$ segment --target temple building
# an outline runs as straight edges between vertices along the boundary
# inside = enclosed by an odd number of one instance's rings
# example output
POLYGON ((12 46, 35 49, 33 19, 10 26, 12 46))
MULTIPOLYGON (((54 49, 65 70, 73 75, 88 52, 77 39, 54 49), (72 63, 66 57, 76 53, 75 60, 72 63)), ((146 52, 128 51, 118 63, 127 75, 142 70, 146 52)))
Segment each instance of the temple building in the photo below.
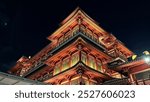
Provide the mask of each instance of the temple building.
POLYGON ((64 20, 62 22, 60 27, 53 33, 46 38, 51 41, 48 45, 31 58, 32 57, 27 57, 23 56, 17 61, 15 66, 9 70, 9 73, 15 75, 19 76, 33 80, 43 82, 46 84, 57 85, 106 85, 110 84, 119 85, 142 84, 150 84, 149 77, 150 79, 150 66, 149 53, 143 57, 139 57, 131 61, 129 59, 134 56, 134 53, 129 49, 120 41, 112 34, 108 32, 101 28, 97 22, 90 17, 82 10, 78 7, 64 20), (143 58, 148 58, 147 61, 143 58))

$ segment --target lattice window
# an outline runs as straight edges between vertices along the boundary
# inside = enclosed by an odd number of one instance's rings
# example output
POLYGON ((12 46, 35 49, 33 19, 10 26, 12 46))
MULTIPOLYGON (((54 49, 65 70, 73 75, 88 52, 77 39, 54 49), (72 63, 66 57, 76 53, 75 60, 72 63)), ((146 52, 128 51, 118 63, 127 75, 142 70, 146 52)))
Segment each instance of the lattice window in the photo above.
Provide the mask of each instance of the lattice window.
POLYGON ((93 40, 97 42, 98 42, 98 36, 95 34, 94 33, 93 40))
POLYGON ((59 39, 58 43, 59 42, 60 45, 62 43, 64 39, 63 40, 63 36, 62 35, 59 39))
POLYGON ((94 69, 96 69, 96 65, 95 58, 93 56, 89 56, 89 62, 88 60, 89 64, 88 62, 89 66, 90 67, 94 69))
POLYGON ((59 63, 58 62, 55 66, 54 73, 54 75, 60 73, 61 69, 59 68, 61 68, 61 64, 59 63))
POLYGON ((62 71, 68 69, 69 67, 69 58, 65 58, 63 61, 62 66, 62 71))
POLYGON ((73 53, 71 60, 71 64, 72 66, 76 64, 79 60, 79 53, 75 53, 74 55, 73 53))
POLYGON ((81 60, 85 65, 87 62, 87 56, 85 52, 82 52, 81 55, 81 60))
POLYGON ((101 72, 102 70, 102 65, 100 61, 97 61, 97 70, 101 72))

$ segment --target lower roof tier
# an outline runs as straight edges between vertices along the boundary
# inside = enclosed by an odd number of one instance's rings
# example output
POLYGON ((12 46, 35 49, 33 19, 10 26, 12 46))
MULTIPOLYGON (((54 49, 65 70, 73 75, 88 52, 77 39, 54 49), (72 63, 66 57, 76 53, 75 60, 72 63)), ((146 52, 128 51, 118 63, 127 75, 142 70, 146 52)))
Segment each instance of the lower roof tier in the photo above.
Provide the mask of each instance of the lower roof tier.
POLYGON ((44 81, 45 83, 56 84, 61 84, 59 83, 66 79, 71 79, 69 78, 79 75, 77 74, 81 75, 82 74, 88 78, 86 79, 89 79, 94 80, 97 84, 100 83, 105 82, 103 81, 109 80, 115 78, 119 78, 122 76, 119 73, 112 71, 108 69, 104 66, 100 66, 101 70, 93 68, 88 66, 84 63, 83 62, 79 62, 77 63, 73 66, 65 69, 58 73, 55 73, 55 70, 53 70, 53 73, 51 73, 52 71, 48 73, 48 72, 42 75, 42 73, 38 72, 33 73, 32 75, 27 78, 29 78, 35 80, 44 81))

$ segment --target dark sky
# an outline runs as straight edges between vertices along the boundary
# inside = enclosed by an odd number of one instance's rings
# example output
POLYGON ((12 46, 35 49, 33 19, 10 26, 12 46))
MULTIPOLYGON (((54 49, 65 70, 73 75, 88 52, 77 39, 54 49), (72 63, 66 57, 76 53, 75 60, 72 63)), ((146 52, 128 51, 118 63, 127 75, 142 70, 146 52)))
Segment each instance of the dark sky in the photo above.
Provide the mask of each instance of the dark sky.
POLYGON ((11 67, 22 55, 28 56, 31 55, 31 57, 50 42, 45 38, 57 29, 59 28, 60 22, 64 19, 78 6, 82 9, 91 17, 98 22, 102 28, 109 32, 113 34, 120 40, 130 49, 137 54, 141 55, 144 50, 150 50, 150 11, 150 3, 143 0, 138 1, 138 0, 108 0, 46 0, 0 0, 0 23, 1 21, 0 32, 1 35, 0 40, 0 71, 5 71, 11 67))

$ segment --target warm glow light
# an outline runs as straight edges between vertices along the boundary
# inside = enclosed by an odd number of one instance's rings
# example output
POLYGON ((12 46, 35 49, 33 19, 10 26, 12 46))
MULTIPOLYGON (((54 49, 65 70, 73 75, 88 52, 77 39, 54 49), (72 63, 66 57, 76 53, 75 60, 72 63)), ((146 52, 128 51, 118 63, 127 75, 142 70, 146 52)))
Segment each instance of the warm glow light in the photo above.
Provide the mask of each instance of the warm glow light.
POLYGON ((150 54, 150 52, 146 51, 144 51, 143 54, 148 55, 150 54))
POLYGON ((137 55, 133 55, 132 58, 132 60, 135 60, 137 57, 137 55))

